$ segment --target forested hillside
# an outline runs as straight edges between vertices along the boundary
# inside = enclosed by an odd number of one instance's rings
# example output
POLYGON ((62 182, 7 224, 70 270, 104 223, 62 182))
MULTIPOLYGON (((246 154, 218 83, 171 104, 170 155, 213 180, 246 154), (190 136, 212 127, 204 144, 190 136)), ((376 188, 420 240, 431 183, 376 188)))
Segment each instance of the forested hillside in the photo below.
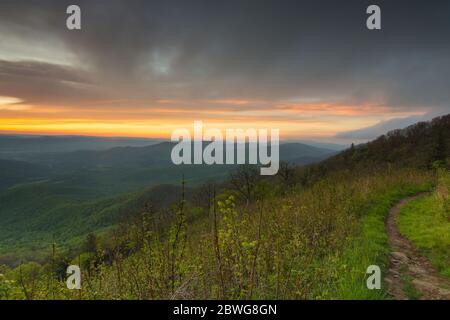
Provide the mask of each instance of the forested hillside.
MULTIPOLYGON (((237 166, 233 165, 216 166, 198 165, 175 166, 171 161, 170 154, 175 143, 163 142, 149 146, 141 147, 117 147, 105 150, 83 150, 67 152, 37 152, 26 154, 19 152, 18 156, 26 158, 28 162, 13 160, 0 160, 0 239, 0 263, 16 264, 22 261, 35 260, 42 261, 49 250, 48 244, 54 240, 64 247, 73 247, 79 245, 84 237, 91 232, 101 232, 119 222, 122 216, 127 216, 129 202, 144 204, 140 199, 145 196, 155 199, 169 199, 173 202, 175 193, 168 188, 167 184, 178 187, 183 176, 189 188, 194 188, 210 180, 221 184, 237 166)), ((333 154, 331 150, 314 147, 298 143, 280 145, 280 155, 283 160, 292 163, 309 163, 323 159, 333 154)), ((46 142, 36 138, 39 142, 27 141, 34 146, 46 142)), ((53 144, 57 138, 50 139, 53 144)))
POLYGON ((305 176, 315 178, 333 171, 346 170, 352 170, 360 168, 366 168, 381 167, 389 169, 402 168, 406 167, 426 170, 432 168, 434 164, 439 164, 443 165, 448 157, 450 148, 450 115, 440 117, 436 118, 429 122, 421 122, 403 129, 394 130, 383 135, 373 141, 363 144, 357 146, 353 145, 348 149, 318 164, 302 170, 305 176))
POLYGON ((24 183, 37 180, 46 178, 50 172, 49 168, 45 166, 30 163, 22 161, 8 160, 0 160, 0 192, 9 187, 17 184, 24 183))

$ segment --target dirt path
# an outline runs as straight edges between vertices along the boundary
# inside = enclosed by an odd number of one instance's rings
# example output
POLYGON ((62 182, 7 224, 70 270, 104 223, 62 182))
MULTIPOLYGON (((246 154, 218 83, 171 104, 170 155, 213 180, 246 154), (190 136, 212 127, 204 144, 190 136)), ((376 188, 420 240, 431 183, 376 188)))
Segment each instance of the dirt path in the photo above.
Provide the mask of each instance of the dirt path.
POLYGON ((426 300, 435 299, 450 300, 450 280, 439 275, 437 271, 431 264, 428 259, 421 255, 412 243, 400 234, 397 228, 397 220, 401 207, 408 202, 425 195, 426 194, 420 194, 416 196, 406 198, 399 202, 390 211, 386 223, 386 228, 389 238, 390 245, 392 250, 389 269, 385 280, 388 285, 388 292, 395 300, 404 300, 412 298, 417 298, 426 300))

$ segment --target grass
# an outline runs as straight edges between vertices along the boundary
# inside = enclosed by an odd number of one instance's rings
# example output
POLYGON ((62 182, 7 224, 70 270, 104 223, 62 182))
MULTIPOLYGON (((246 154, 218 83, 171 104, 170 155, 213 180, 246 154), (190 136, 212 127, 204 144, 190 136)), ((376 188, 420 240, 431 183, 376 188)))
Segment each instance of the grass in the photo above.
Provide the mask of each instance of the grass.
POLYGON ((402 279, 404 283, 404 292, 406 296, 409 300, 418 300, 420 299, 422 295, 420 291, 415 287, 412 281, 413 279, 410 275, 406 274, 406 270, 402 275, 402 279))
POLYGON ((422 253, 426 256, 442 275, 450 278, 450 221, 440 200, 435 194, 412 201, 405 205, 400 212, 398 224, 400 232, 414 243, 422 253))
POLYGON ((424 184, 419 186, 410 186, 401 188, 397 188, 375 198, 367 207, 367 213, 361 218, 361 228, 359 234, 351 240, 352 243, 345 252, 342 259, 338 263, 346 267, 342 272, 335 298, 340 299, 372 300, 385 299, 388 297, 386 288, 383 282, 381 290, 368 290, 366 284, 366 280, 369 275, 365 272, 370 265, 378 265, 381 269, 383 278, 388 266, 390 249, 388 241, 388 237, 385 230, 385 219, 391 207, 402 198, 422 192, 430 190, 432 184, 424 184))

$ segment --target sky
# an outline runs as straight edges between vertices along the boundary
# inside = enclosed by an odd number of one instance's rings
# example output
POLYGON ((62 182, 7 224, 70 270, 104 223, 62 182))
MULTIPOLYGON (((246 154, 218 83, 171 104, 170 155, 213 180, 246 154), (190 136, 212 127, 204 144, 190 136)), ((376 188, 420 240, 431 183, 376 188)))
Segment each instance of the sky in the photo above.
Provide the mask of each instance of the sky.
POLYGON ((283 139, 307 139, 340 142, 358 141, 371 139, 389 130, 450 112, 450 1, 372 1, 358 0, 334 1, 242 0, 212 1, 182 0, 178 1, 94 0, 87 1, 43 0, 38 1, 2 0, 0 4, 0 133, 63 134, 168 138, 173 130, 180 128, 192 128, 194 120, 202 120, 206 127, 229 128, 278 128, 283 139), (381 7, 382 30, 367 30, 366 25, 366 7, 375 3, 381 7), (66 7, 75 3, 81 7, 81 30, 67 30, 66 25, 66 7))

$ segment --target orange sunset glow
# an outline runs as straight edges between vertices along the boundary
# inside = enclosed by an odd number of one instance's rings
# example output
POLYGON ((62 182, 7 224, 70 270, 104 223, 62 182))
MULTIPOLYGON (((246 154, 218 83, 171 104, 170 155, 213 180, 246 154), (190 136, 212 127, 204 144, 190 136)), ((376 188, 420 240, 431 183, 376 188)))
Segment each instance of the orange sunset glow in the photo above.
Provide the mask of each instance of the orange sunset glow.
MULTIPOLYGON (((308 138, 329 138, 340 132, 369 126, 392 117, 404 117, 422 115, 425 111, 399 111, 383 106, 371 105, 353 106, 328 103, 305 103, 233 100, 215 100, 186 102, 182 101, 155 101, 153 107, 125 108, 126 101, 102 101, 67 107, 36 105, 25 103, 18 98, 0 97, 0 131, 7 133, 30 134, 73 135, 117 136, 163 138, 169 138, 172 131, 180 127, 191 128, 194 120, 205 120, 205 125, 223 130, 230 128, 279 128, 283 138, 303 137, 308 138)), ((129 101, 131 106, 136 101, 129 101)))

